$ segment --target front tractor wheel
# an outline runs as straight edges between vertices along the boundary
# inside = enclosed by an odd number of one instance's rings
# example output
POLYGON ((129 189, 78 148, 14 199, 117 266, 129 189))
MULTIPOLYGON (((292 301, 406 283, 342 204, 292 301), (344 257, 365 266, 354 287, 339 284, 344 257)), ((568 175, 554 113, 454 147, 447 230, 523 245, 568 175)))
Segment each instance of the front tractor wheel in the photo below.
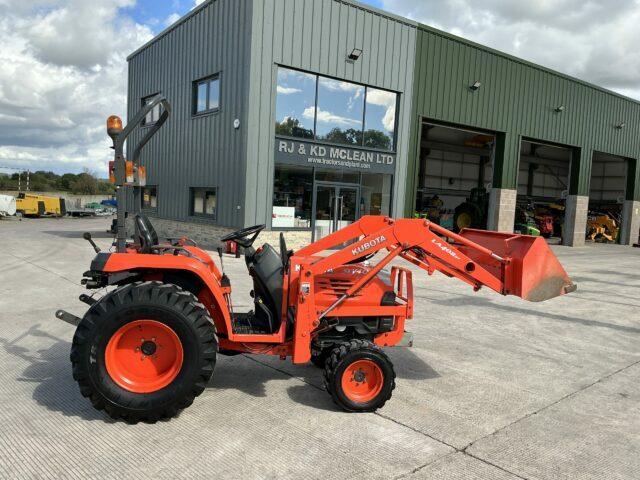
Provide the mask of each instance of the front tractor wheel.
POLYGON ((214 325, 207 311, 194 296, 174 285, 166 285, 156 281, 126 285, 115 290, 91 307, 79 325, 74 336, 71 353, 74 379, 78 382, 82 395, 89 398, 96 409, 105 411, 112 417, 134 423, 141 421, 154 422, 160 419, 173 417, 182 409, 190 406, 195 397, 203 392, 212 375, 216 357, 217 344, 214 325))
POLYGON ((331 347, 312 351, 311 359, 311 363, 318 368, 325 369, 326 361, 329 357, 332 351, 331 347))
POLYGON ((395 374, 392 363, 382 349, 368 341, 356 339, 338 346, 332 351, 326 363, 324 375, 326 389, 331 395, 335 403, 346 411, 357 412, 371 412, 380 408, 391 398, 392 392, 395 387, 395 374))

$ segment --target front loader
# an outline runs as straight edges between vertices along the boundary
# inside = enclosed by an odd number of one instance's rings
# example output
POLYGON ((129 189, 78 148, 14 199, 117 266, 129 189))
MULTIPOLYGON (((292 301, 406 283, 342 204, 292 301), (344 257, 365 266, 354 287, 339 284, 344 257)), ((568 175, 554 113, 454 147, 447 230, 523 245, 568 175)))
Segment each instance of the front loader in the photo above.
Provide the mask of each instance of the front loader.
MULTIPOLYGON (((383 348, 412 345, 412 338, 404 326, 414 316, 412 270, 401 266, 402 260, 431 275, 437 271, 467 283, 475 292, 485 286, 502 295, 515 295, 529 301, 541 301, 571 292, 575 286, 542 238, 467 229, 455 234, 427 220, 366 216, 346 227, 295 252, 288 249, 282 233, 278 250, 268 244, 253 246, 265 225, 252 226, 226 235, 220 241, 235 241, 243 250, 248 272, 253 281, 253 311, 235 312, 231 297, 232 283, 209 255, 187 238, 162 242, 145 215, 135 214, 132 240, 126 232, 123 195, 127 164, 121 149, 124 139, 134 128, 110 119, 110 132, 116 148, 115 175, 118 186, 118 231, 114 253, 98 252, 81 282, 89 289, 107 290, 103 297, 80 296, 90 307, 82 319, 60 310, 56 317, 77 325, 71 351, 73 374, 84 396, 111 416, 133 422, 173 417, 203 392, 212 377, 217 355, 253 354, 274 355, 297 364, 311 362, 323 368, 326 389, 340 408, 352 412, 373 411, 385 405, 395 386, 394 368, 383 348)), ((163 103, 168 117, 170 109, 166 100, 158 96, 132 121, 134 125, 156 104, 163 103)), ((136 161, 128 169, 139 169, 136 161)), ((137 161, 140 146, 134 150, 137 161)))

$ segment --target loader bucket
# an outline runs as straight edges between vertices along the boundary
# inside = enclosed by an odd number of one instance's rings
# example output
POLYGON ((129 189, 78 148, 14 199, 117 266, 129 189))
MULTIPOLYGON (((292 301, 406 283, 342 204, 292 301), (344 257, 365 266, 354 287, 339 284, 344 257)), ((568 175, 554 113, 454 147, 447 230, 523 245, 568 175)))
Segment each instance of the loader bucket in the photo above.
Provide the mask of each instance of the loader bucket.
POLYGON ((463 247, 465 254, 484 267, 499 278, 503 278, 504 286, 503 294, 514 295, 532 302, 539 302, 574 291, 576 288, 555 255, 549 247, 544 238, 525 235, 513 234, 471 229, 465 229, 459 234, 464 238, 490 250, 508 261, 504 264, 490 256, 479 252, 470 247, 463 247))

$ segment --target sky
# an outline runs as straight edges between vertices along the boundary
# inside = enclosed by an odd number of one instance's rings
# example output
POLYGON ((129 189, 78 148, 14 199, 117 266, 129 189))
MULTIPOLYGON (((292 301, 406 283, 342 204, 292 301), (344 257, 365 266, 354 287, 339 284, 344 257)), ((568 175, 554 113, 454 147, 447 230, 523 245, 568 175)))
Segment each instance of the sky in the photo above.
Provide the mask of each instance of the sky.
MULTIPOLYGON (((329 135, 334 129, 364 131, 376 130, 389 138, 389 147, 393 142, 395 127, 395 114, 397 102, 397 93, 373 88, 366 88, 361 85, 280 67, 278 71, 276 110, 276 122, 284 122, 289 118, 297 120, 299 127, 313 132, 315 127, 315 138, 339 141, 329 135)), ((369 135, 365 134, 365 142, 369 135)))
MULTIPOLYGON (((105 133, 105 119, 112 114, 124 114, 126 106, 126 56, 194 7, 203 0, 0 0, 0 65, 0 167, 35 170, 44 169, 60 173, 81 171, 85 168, 106 177, 107 163, 111 157, 110 142, 105 133)), ((524 2, 509 0, 371 0, 363 2, 498 49, 613 90, 640 101, 640 0, 531 0, 524 2)))

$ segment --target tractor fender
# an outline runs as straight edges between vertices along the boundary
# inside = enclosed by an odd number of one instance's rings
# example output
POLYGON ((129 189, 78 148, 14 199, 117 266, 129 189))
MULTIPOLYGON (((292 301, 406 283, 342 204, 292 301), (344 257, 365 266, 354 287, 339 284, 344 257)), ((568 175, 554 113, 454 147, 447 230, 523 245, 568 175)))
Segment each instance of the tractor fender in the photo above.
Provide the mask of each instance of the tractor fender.
POLYGON ((186 273, 190 276, 195 276, 201 281, 203 287, 200 291, 192 292, 201 302, 205 303, 216 325, 217 332, 223 334, 232 331, 230 315, 222 288, 218 282, 215 267, 206 262, 195 257, 180 255, 164 255, 129 253, 114 253, 106 254, 102 253, 99 266, 95 260, 92 264, 92 270, 100 271, 104 273, 114 273, 150 270, 149 280, 153 279, 155 272, 161 273, 165 272, 186 273))

